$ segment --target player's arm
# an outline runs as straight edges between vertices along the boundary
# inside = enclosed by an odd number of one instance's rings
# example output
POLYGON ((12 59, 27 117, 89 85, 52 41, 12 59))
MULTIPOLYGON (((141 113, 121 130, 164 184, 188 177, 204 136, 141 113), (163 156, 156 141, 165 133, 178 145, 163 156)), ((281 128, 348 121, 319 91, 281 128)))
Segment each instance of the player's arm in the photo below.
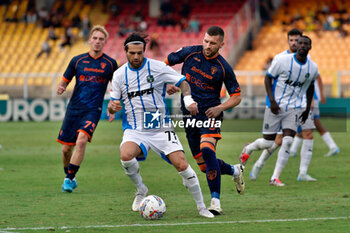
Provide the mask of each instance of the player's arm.
POLYGON ((278 114, 280 109, 276 101, 275 101, 272 89, 272 77, 268 74, 265 75, 265 79, 264 81, 265 87, 267 94, 268 97, 271 105, 271 112, 277 115, 278 114))
POLYGON ((209 118, 214 118, 218 116, 224 111, 232 108, 238 105, 241 101, 241 96, 239 95, 231 95, 230 98, 223 103, 217 106, 209 108, 205 113, 209 118))
POLYGON ((309 111, 310 111, 313 98, 314 90, 314 84, 312 83, 307 90, 306 95, 307 101, 307 105, 305 110, 301 115, 299 118, 301 119, 301 123, 304 123, 307 119, 309 115, 309 111))
POLYGON ((319 85, 320 95, 320 100, 322 104, 325 104, 326 103, 326 99, 324 95, 323 88, 323 83, 320 75, 318 75, 316 79, 317 79, 318 87, 319 85))
POLYGON ((66 90, 66 88, 68 84, 68 82, 63 79, 62 79, 58 85, 57 90, 57 95, 62 95, 66 90))
POLYGON ((187 110, 190 111, 191 115, 195 115, 199 112, 198 110, 198 106, 196 102, 192 99, 190 86, 187 82, 187 81, 184 80, 180 83, 179 87, 183 96, 184 103, 187 110))

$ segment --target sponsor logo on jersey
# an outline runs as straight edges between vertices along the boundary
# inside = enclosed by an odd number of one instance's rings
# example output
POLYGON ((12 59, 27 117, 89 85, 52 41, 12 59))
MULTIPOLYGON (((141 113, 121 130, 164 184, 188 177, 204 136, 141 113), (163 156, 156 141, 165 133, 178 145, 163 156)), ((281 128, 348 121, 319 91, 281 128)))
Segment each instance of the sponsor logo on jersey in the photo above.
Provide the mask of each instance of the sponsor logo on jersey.
POLYGON ((86 82, 105 83, 103 84, 107 83, 108 80, 105 78, 98 76, 92 76, 84 75, 80 75, 79 77, 79 81, 86 82))
POLYGON ((199 58, 195 57, 192 58, 198 62, 202 62, 201 61, 199 58))
POLYGON ((301 82, 289 80, 287 80, 286 79, 285 84, 287 84, 294 87, 302 87, 303 86, 305 82, 301 82))
POLYGON ((210 79, 210 80, 214 78, 210 75, 201 70, 196 68, 196 67, 193 66, 191 69, 193 71, 201 75, 206 78, 210 79))
POLYGON ((138 91, 134 91, 126 93, 128 94, 128 97, 129 99, 132 98, 145 95, 145 94, 148 95, 153 93, 154 89, 153 87, 148 89, 138 91))
POLYGON ((85 71, 94 72, 99 73, 103 73, 106 71, 99 69, 93 68, 89 68, 85 67, 84 70, 85 71))

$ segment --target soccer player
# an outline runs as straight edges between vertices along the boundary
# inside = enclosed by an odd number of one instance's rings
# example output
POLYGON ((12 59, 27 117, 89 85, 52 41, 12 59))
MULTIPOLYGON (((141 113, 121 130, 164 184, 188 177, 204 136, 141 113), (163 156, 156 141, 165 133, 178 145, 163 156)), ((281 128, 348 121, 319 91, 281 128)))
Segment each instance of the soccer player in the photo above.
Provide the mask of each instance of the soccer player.
MULTIPOLYGON (((264 149, 259 158, 255 163, 250 173, 250 179, 252 180, 256 180, 258 175, 265 164, 265 163, 270 156, 281 146, 282 142, 282 130, 280 130, 277 134, 274 142, 272 146, 266 149, 264 149)), ((298 38, 302 35, 302 31, 296 28, 293 28, 287 32, 287 42, 289 47, 290 48, 276 55, 275 58, 278 56, 295 53, 297 50, 297 46, 298 38)), ((266 104, 268 105, 269 103, 268 96, 266 96, 266 104)))
POLYGON ((120 145, 120 150, 121 162, 126 174, 137 188, 137 193, 132 205, 132 211, 139 211, 140 203, 147 194, 148 190, 147 186, 143 183, 139 170, 139 165, 138 160, 145 160, 150 148, 168 162, 174 166, 182 177, 184 186, 189 190, 195 201, 200 215, 209 218, 215 217, 205 206, 199 182, 196 174, 186 160, 181 143, 173 129, 165 124, 169 119, 166 113, 165 98, 166 84, 169 83, 180 87, 182 93, 186 98, 185 105, 190 114, 194 115, 198 113, 197 103, 192 99, 190 87, 184 77, 168 66, 163 62, 144 57, 146 45, 145 36, 134 33, 127 38, 124 43, 124 47, 128 62, 114 73, 112 83, 112 88, 110 93, 111 99, 108 105, 108 109, 109 113, 113 114, 122 109, 120 101, 124 101, 125 111, 123 118, 123 128, 124 132, 123 139, 120 145))
MULTIPOLYGON (((193 99, 198 103, 198 107, 199 113, 195 116, 188 117, 190 112, 185 108, 186 99, 189 97, 184 96, 181 100, 181 108, 183 112, 185 121, 204 121, 211 119, 217 122, 221 122, 223 118, 223 111, 237 106, 241 101, 239 84, 231 67, 219 53, 224 44, 224 33, 223 29, 217 26, 212 26, 207 29, 203 41, 203 45, 185 47, 176 52, 169 54, 166 60, 166 64, 173 65, 183 63, 182 69, 182 73, 186 78, 191 87, 193 99), (220 93, 223 83, 231 97, 223 103, 220 102, 220 93)), ((196 127, 185 127, 186 136, 193 156, 199 166, 201 171, 206 173, 207 180, 211 194, 211 205, 208 209, 216 215, 223 213, 220 202, 221 184, 221 175, 226 174, 233 176, 238 193, 243 194, 245 186, 242 174, 244 166, 240 165, 231 165, 226 163, 222 160, 216 158, 216 149, 217 141, 221 138, 220 127, 196 127)), ((177 90, 170 89, 168 93, 172 93, 177 90)))
POLYGON ((280 186, 284 186, 279 177, 288 160, 290 147, 300 122, 302 127, 308 129, 313 122, 307 121, 311 114, 310 110, 314 89, 314 82, 319 74, 317 66, 311 59, 307 57, 308 53, 311 48, 311 39, 306 36, 299 36, 297 52, 293 54, 282 55, 275 58, 265 77, 265 86, 267 93, 269 102, 265 111, 263 127, 263 137, 256 140, 252 143, 245 146, 240 157, 241 163, 246 163, 251 153, 256 150, 265 149, 272 146, 277 133, 282 127, 283 136, 281 149, 279 151, 275 169, 270 181, 270 185, 280 186), (306 101, 303 100, 306 92, 306 101))
POLYGON ((103 26, 97 25, 91 29, 89 38, 90 52, 73 57, 68 66, 57 88, 57 94, 60 95, 65 92, 67 86, 75 76, 76 82, 72 96, 69 102, 65 116, 57 141, 62 144, 62 150, 64 170, 66 174, 62 188, 63 192, 72 192, 77 186, 76 175, 84 158, 87 142, 91 142, 92 137, 100 118, 102 109, 102 105, 108 82, 112 79, 114 71, 118 68, 116 61, 102 52, 108 38, 108 33, 103 26), (76 147, 73 153, 73 149, 76 145, 76 147))

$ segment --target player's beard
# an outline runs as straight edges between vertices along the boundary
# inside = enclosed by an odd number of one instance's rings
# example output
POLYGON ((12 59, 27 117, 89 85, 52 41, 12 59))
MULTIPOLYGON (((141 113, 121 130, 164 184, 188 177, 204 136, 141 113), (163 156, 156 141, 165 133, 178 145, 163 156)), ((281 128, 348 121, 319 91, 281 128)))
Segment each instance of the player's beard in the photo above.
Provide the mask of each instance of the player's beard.
POLYGON ((216 55, 219 50, 220 49, 215 50, 207 49, 205 49, 204 53, 206 57, 210 58, 216 55))
POLYGON ((133 60, 130 62, 132 66, 134 69, 138 69, 142 64, 143 63, 143 59, 141 60, 133 60))

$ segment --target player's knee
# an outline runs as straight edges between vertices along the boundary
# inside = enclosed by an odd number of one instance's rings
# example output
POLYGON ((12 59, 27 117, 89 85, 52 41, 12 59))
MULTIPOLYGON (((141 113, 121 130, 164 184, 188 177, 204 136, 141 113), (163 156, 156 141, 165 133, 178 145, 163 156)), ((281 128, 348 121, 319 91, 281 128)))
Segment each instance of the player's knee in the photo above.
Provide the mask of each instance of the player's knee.
POLYGON ((206 173, 206 169, 207 167, 205 163, 205 162, 201 163, 197 163, 199 167, 201 172, 206 173))
POLYGON ((313 139, 313 131, 311 130, 306 130, 302 132, 302 135, 303 139, 311 139, 309 140, 313 139))
POLYGON ((212 142, 207 141, 201 142, 200 147, 201 152, 202 152, 202 155, 205 161, 205 158, 204 158, 206 154, 207 153, 203 153, 204 152, 213 152, 215 153, 216 151, 215 146, 212 142))
POLYGON ((290 148, 291 144, 292 146, 293 141, 293 137, 289 136, 284 136, 282 140, 282 143, 285 147, 290 148))
POLYGON ((64 145, 62 148, 62 152, 66 157, 66 155, 70 155, 72 153, 73 147, 73 146, 64 145))

